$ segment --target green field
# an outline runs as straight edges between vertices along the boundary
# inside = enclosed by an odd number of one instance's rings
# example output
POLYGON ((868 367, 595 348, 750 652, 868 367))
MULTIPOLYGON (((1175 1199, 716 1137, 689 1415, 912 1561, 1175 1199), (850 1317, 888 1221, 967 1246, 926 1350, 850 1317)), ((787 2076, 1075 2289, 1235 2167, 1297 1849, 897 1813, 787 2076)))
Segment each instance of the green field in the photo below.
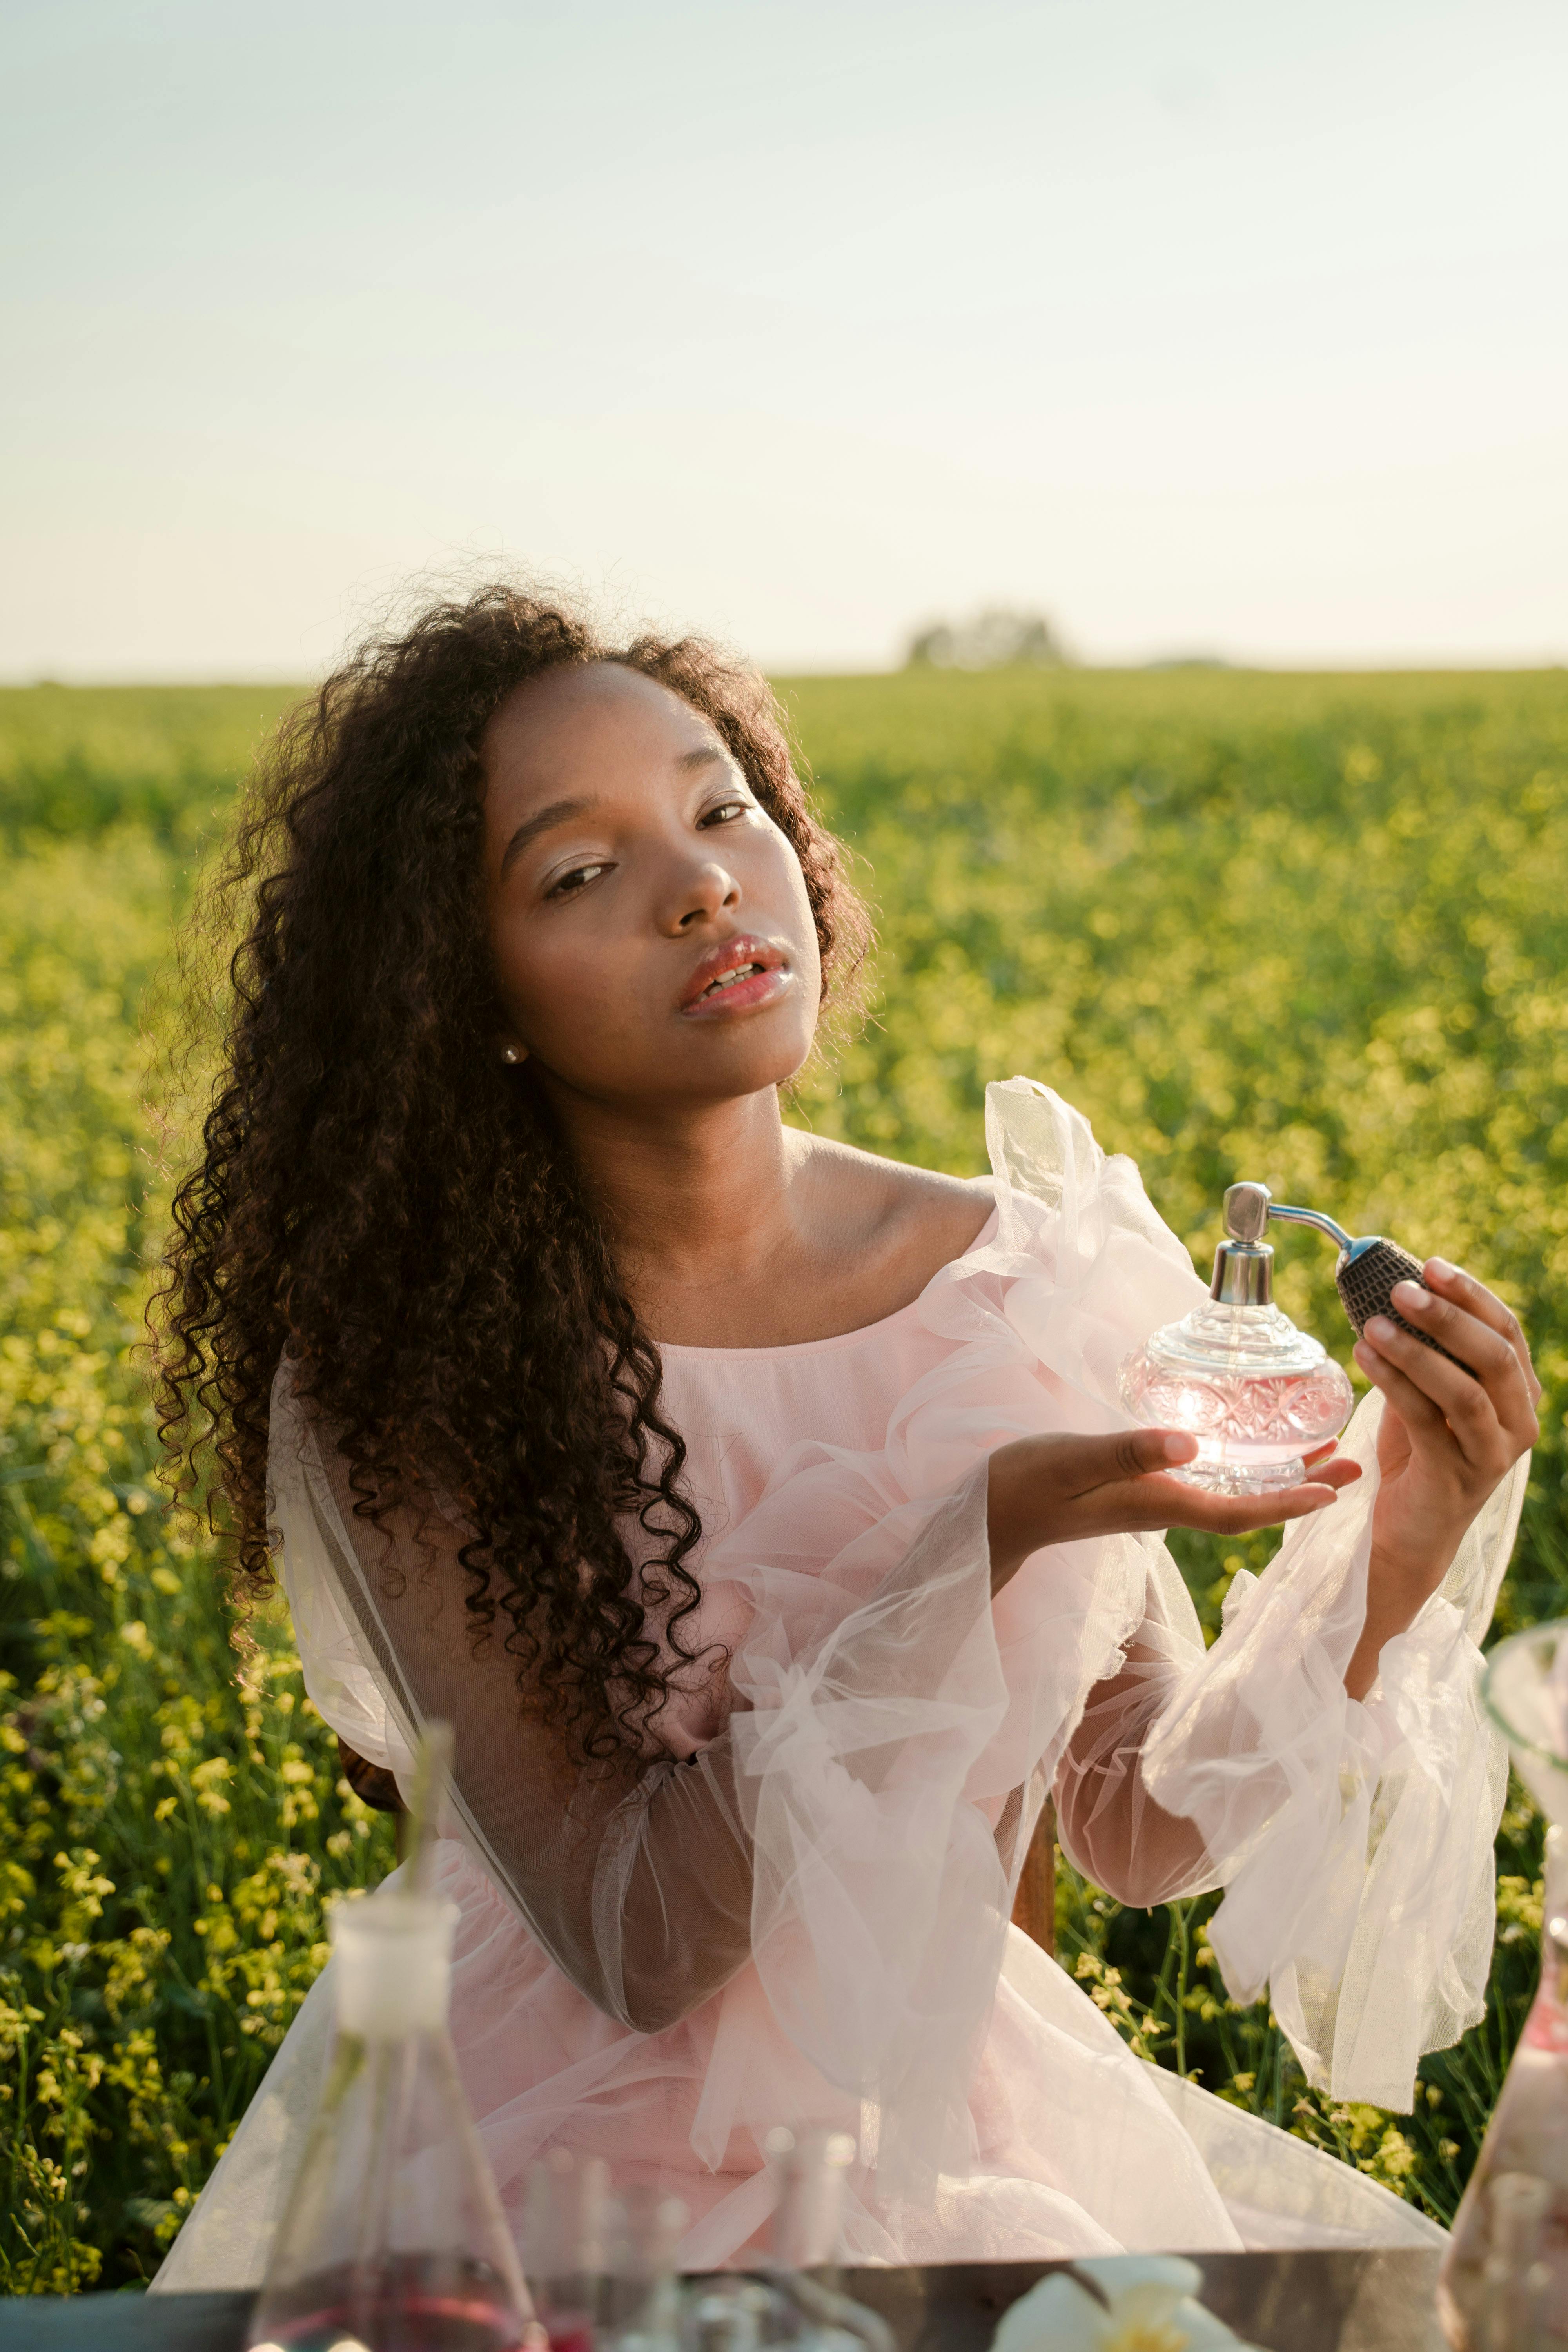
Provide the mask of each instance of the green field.
MULTIPOLYGON (((1568 676, 1321 677, 1075 672, 786 681, 784 699, 831 815, 856 847, 880 919, 878 1008, 866 1032, 802 1089, 797 1116, 869 1147, 967 1173, 981 1166, 984 1084, 1018 1070, 1047 1079, 1087 1110, 1104 1143, 1136 1154, 1156 1204, 1206 1261, 1222 1187, 1241 1173, 1487 1274, 1527 1318, 1546 1386, 1545 1431, 1499 1631, 1568 1609, 1562 1421, 1568 1353, 1568 676)), ((68 690, 0 693, 0 2288, 45 2290, 141 2280, 174 2233, 321 1960, 330 1900, 389 1866, 390 1832, 352 1798, 301 1691, 285 1621, 262 1622, 237 1658, 209 1547, 163 1513, 134 1339, 164 1193, 144 1076, 167 1011, 167 950, 197 864, 284 689, 68 690)), ((1310 2097, 1267 2014, 1226 2002, 1203 1935, 1211 1902, 1130 1914, 1063 1871, 1058 1896, 1061 1954, 1138 2047, 1370 2168, 1441 2217, 1451 2213, 1522 2012, 1540 1916, 1538 1825, 1521 1800, 1499 1840, 1500 1937, 1489 2018, 1457 2051, 1427 2061, 1416 2116, 1397 2120, 1310 2097)), ((1305 1235, 1281 1247, 1287 1309, 1342 1348, 1329 1250, 1305 1235)), ((1230 1576, 1268 1547, 1187 1541, 1182 1561, 1211 1626, 1230 1576)))

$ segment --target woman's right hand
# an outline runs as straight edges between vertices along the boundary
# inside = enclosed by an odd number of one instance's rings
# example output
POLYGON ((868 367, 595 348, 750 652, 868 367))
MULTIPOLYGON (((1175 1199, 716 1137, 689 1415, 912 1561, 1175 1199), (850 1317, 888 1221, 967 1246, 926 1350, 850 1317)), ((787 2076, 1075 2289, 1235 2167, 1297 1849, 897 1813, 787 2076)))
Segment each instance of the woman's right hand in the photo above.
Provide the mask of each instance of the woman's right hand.
POLYGON ((1226 1496, 1186 1484, 1168 1475, 1173 1466, 1194 1458, 1198 1442, 1185 1433, 1163 1429, 1131 1429, 1107 1435, 1049 1434, 1017 1439, 994 1450, 989 1461, 988 1520, 994 1594, 1005 1585, 1031 1553, 1047 1546, 1110 1534, 1187 1527, 1222 1534, 1241 1533, 1312 1513, 1331 1505, 1338 1492, 1362 1475, 1359 1465, 1345 1458, 1321 1458, 1304 1484, 1260 1496, 1226 1496))

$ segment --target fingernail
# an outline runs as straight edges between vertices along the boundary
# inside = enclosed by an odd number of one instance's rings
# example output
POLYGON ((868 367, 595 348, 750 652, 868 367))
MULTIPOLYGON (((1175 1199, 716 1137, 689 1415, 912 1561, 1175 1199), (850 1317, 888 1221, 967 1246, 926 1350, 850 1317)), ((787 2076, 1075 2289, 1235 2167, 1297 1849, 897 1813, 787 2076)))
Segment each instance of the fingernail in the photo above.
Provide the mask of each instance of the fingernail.
POLYGON ((1421 1311, 1432 1305, 1432 1295, 1421 1285, 1410 1280, 1405 1280, 1394 1286, 1391 1296, 1396 1303, 1412 1311, 1421 1311))
POLYGON ((1374 1361, 1374 1349, 1359 1340, 1352 1349, 1354 1360, 1363 1371, 1370 1372, 1374 1361))
POLYGON ((1178 1434, 1166 1435, 1163 1444, 1163 1451, 1166 1460, 1184 1461, 1196 1451, 1196 1443, 1190 1437, 1178 1434))
POLYGON ((1429 1259, 1425 1269, 1433 1279, 1445 1280, 1455 1278, 1460 1270, 1443 1258, 1435 1256, 1429 1259))
POLYGON ((1374 1344, 1395 1337, 1398 1327, 1387 1317, 1380 1315, 1369 1319, 1364 1328, 1364 1337, 1374 1344))

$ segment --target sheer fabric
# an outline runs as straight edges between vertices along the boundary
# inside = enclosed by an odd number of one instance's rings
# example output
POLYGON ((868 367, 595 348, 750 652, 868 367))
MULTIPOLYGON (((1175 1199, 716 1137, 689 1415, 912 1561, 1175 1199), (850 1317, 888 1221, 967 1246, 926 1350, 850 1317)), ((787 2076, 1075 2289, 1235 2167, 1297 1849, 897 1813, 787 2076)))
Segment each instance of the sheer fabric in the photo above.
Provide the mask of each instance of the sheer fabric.
MULTIPOLYGON (((1490 1851, 1506 1764, 1477 1700, 1478 1650, 1518 1518, 1521 1465, 1361 1706, 1342 1686, 1363 1613, 1377 1403, 1363 1405, 1350 1436, 1367 1475, 1332 1510, 1294 1527, 1262 1578, 1237 1577, 1221 1639, 1206 1653, 1184 1584, 1157 1538, 1123 1537, 1041 1550, 992 1601, 985 1527, 985 1457, 1016 1434, 1121 1427, 1115 1373, 1124 1352, 1202 1295, 1186 1252, 1152 1213, 1131 1161, 1103 1157, 1082 1119, 1048 1090, 1018 1078, 987 1097, 995 1212, 973 1246, 885 1324, 815 1347, 737 1352, 665 1349, 666 1403, 687 1436, 704 1528, 699 1639, 728 1655, 726 1673, 689 1673, 660 1727, 667 1752, 574 1778, 526 1716, 499 1646, 474 1650, 452 1563, 459 1530, 367 1527, 280 1373, 273 1402, 272 1475, 282 1570, 312 1701, 361 1755, 404 1774, 419 1722, 442 1713, 457 1726, 456 1797, 439 1870, 460 1911, 452 2015, 460 2066, 505 2201, 519 2212, 528 2162, 552 2143, 607 2156, 620 2179, 658 2180, 689 2204, 689 2266, 740 2258, 769 2210, 760 2140, 778 2120, 849 2127, 862 2147, 849 2248, 861 2260, 976 2259, 1179 2245, 1423 2241, 1432 2227, 1360 2177, 1136 2061, 1078 1988, 1006 1926, 1016 1880, 1045 1792, 1055 1785, 1063 1843, 1091 1879, 1135 1904, 1226 1885, 1211 1935, 1233 1992, 1270 1996, 1312 2079, 1340 2096, 1407 2105, 1415 2060, 1480 2016, 1491 1929, 1490 1851)), ((238 2284, 258 2273, 327 2029, 327 1986, 318 1984, 158 2283, 238 2284)))

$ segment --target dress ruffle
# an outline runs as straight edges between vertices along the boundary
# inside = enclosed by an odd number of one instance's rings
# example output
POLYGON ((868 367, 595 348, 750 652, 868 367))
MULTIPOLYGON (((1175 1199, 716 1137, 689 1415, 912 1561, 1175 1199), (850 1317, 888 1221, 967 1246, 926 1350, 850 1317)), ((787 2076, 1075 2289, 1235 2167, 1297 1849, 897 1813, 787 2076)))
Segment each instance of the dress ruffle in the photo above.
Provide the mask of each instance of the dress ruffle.
MULTIPOLYGON (((1188 1257, 1149 1205, 1131 1160, 1103 1156, 1083 1119, 1047 1088, 1016 1078, 987 1095, 997 1214, 976 1246, 936 1275, 916 1307, 931 1361, 893 1404, 879 1446, 785 1444, 759 1498, 710 1538, 701 1557, 701 1635, 729 1652, 729 1690, 694 1678, 666 1727, 676 1761, 653 1762, 596 1834, 583 1948, 556 1937, 464 1780, 441 1877, 460 1907, 452 2024, 462 2074, 508 2210, 519 2214, 528 2162, 560 2143, 685 2197, 694 2218, 680 2260, 691 2268, 743 2257, 769 2207, 760 2142, 774 2123, 827 2122, 855 2130, 863 2154, 847 2238, 854 2260, 921 2261, 1299 2242, 1430 2242, 1434 2226, 1365 2179, 1135 2059, 1079 1988, 1006 1923, 1042 1800, 1057 1782, 1074 1858, 1156 1873, 1142 1900, 1226 1885, 1211 1933, 1233 1993, 1250 2000, 1265 1986, 1311 2078, 1339 2096, 1407 2105, 1415 2060, 1479 2015, 1490 1942, 1490 1843, 1503 1790, 1503 1752, 1477 1704, 1478 1651, 1518 1516, 1522 1468, 1505 1484, 1360 1706, 1341 1679, 1363 1619, 1376 1401, 1352 1425, 1364 1479, 1331 1510, 1294 1526, 1261 1579, 1237 1578, 1221 1638, 1207 1653, 1184 1581, 1158 1539, 1123 1536, 1041 1550, 990 1601, 984 1458, 1016 1435, 1124 1427, 1115 1381, 1124 1354, 1204 1296, 1188 1257), (657 2032, 631 2030, 623 1985, 632 1893, 653 1883, 667 1918, 689 1901, 707 1819, 751 1853, 750 1945, 721 1988, 657 2032), (1185 1843, 1155 1836, 1173 1815, 1197 1825, 1185 1843)), ((405 1772, 421 1707, 300 1419, 279 1399, 272 1468, 287 1587, 310 1696, 329 1723, 372 1761, 405 1772)), ((158 2283, 240 2284, 258 2273, 290 2134, 312 2098, 331 1990, 328 1967, 158 2283)))

